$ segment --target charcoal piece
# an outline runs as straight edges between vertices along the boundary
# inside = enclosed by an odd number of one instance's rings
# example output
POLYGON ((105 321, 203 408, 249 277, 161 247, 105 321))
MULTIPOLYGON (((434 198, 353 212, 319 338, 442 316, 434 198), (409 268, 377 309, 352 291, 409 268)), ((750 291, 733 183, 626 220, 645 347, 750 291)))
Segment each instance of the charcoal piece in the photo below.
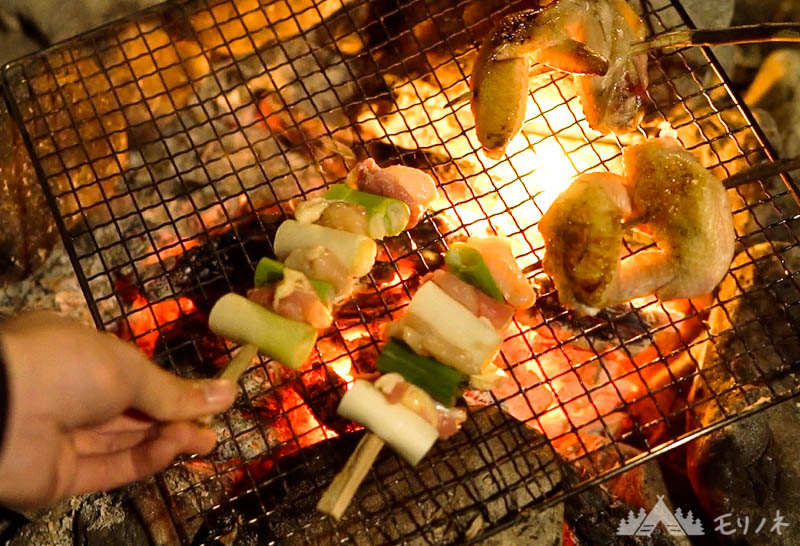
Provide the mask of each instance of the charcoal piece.
POLYGON ((127 165, 128 154, 127 121, 119 109, 119 102, 108 79, 87 51, 77 48, 62 48, 54 51, 31 65, 29 83, 32 99, 24 104, 22 113, 26 130, 31 139, 37 161, 47 179, 47 183, 58 204, 59 213, 69 227, 82 217, 105 218, 111 211, 107 201, 115 195, 117 181, 127 165))
MULTIPOLYGON (((800 342, 797 337, 800 294, 792 278, 800 268, 800 251, 796 248, 763 244, 747 250, 735 258, 731 272, 721 284, 719 298, 723 303, 713 309, 709 320, 712 340, 707 343, 700 374, 695 378, 690 414, 700 427, 705 427, 768 402, 777 395, 796 391, 800 380, 796 366, 800 356, 800 342)), ((703 507, 712 518, 730 513, 758 521, 766 517, 772 523, 778 510, 790 526, 782 528, 782 536, 768 531, 719 537, 725 542, 739 544, 794 544, 800 542, 800 462, 795 447, 800 444, 800 411, 795 403, 784 403, 717 430, 690 444, 687 450, 687 463, 690 480, 703 507)))
MULTIPOLYGON (((200 245, 190 249, 178 257, 167 273, 167 283, 174 292, 190 298, 202 313, 207 314, 215 302, 224 294, 232 291, 243 294, 253 285, 254 265, 263 257, 276 258, 272 249, 272 242, 283 217, 275 214, 269 214, 238 223, 234 228, 212 236, 200 245)), ((151 297, 164 287, 159 286, 147 287, 147 296, 151 297)))
POLYGON ((266 543, 277 539, 283 544, 333 544, 345 540, 375 543, 397 542, 446 544, 463 542, 478 519, 484 522, 486 534, 494 526, 517 516, 519 512, 557 490, 561 482, 561 463, 543 437, 491 406, 473 412, 460 432, 450 439, 438 442, 431 453, 413 470, 389 449, 383 450, 344 517, 338 524, 314 510, 319 497, 349 456, 362 433, 350 434, 317 444, 279 460, 257 489, 228 496, 237 499, 231 504, 225 503, 205 519, 209 523, 194 537, 197 544, 230 535, 230 517, 224 514, 232 509, 239 513, 238 521, 254 521, 240 529, 241 541, 237 538, 234 544, 266 543))
MULTIPOLYGON (((565 500, 565 519, 577 540, 577 545, 595 545, 631 546, 636 545, 661 546, 675 545, 681 543, 670 535, 662 525, 657 526, 649 536, 619 536, 617 532, 620 521, 633 511, 632 507, 612 497, 602 487, 595 487, 565 500)), ((570 469, 564 471, 565 483, 572 487, 586 479, 570 469)))
POLYGON ((179 321, 162 331, 155 346, 154 356, 156 361, 166 368, 183 377, 194 378, 206 378, 214 376, 219 370, 218 362, 222 359, 226 363, 227 355, 226 345, 223 340, 209 331, 207 317, 199 313, 191 313, 182 317, 179 321))

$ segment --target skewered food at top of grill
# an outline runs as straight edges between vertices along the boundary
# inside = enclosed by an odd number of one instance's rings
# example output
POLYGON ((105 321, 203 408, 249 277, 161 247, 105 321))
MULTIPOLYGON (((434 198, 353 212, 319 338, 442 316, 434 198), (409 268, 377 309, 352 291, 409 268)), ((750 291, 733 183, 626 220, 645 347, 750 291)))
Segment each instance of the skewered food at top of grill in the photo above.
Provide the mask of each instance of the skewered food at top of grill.
POLYGON ((312 350, 317 336, 316 330, 329 327, 333 320, 331 306, 348 295, 356 278, 367 274, 372 269, 377 253, 376 243, 368 235, 395 235, 410 226, 409 200, 420 215, 436 195, 435 185, 429 176, 415 169, 394 167, 381 169, 368 161, 364 162, 373 172, 368 176, 383 176, 380 188, 384 193, 402 196, 406 201, 353 189, 342 184, 334 185, 325 195, 325 201, 297 206, 300 220, 288 219, 281 223, 276 232, 273 246, 276 256, 286 263, 263 257, 256 268, 253 289, 249 290, 246 299, 233 293, 222 297, 212 309, 209 322, 212 331, 240 343, 256 345, 262 353, 292 368, 300 367, 312 350), (240 322, 236 316, 240 314, 247 319, 240 322))
POLYGON ((543 264, 545 271, 553 277, 562 305, 583 314, 595 314, 602 308, 652 293, 664 300, 695 297, 710 292, 722 279, 732 259, 735 239, 731 205, 722 183, 705 169, 696 158, 671 139, 658 138, 624 149, 624 177, 610 173, 591 173, 580 176, 556 200, 540 221, 539 228, 545 240, 546 253, 543 264), (639 251, 620 261, 623 227, 639 226, 649 232, 659 249, 639 251))
POLYGON ((510 141, 520 130, 524 121, 531 61, 558 70, 573 74, 581 104, 590 127, 603 133, 629 131, 637 126, 641 118, 641 107, 647 85, 646 52, 633 53, 631 45, 644 39, 644 25, 625 0, 559 0, 546 7, 528 10, 509 15, 498 24, 483 42, 474 65, 471 81, 473 111, 478 138, 486 154, 493 159, 499 158, 510 141))

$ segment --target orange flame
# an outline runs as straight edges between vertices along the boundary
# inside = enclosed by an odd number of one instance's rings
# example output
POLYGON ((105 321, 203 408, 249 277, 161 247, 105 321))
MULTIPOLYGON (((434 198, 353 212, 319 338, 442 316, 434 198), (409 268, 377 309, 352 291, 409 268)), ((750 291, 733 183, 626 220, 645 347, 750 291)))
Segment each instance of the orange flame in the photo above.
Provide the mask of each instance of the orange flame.
POLYGON ((135 310, 127 318, 131 338, 144 353, 151 357, 154 355, 157 342, 163 329, 176 323, 181 316, 190 314, 196 311, 196 307, 190 299, 183 297, 177 299, 169 299, 154 303, 150 303, 143 295, 137 294, 131 306, 135 310))

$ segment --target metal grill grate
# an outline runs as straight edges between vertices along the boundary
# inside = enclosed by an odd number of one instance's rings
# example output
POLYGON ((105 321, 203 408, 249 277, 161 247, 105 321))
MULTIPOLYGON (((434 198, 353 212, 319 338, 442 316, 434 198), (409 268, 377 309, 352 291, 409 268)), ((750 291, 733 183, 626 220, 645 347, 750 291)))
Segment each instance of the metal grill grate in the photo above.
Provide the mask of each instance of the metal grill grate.
MULTIPOLYGON (((650 111, 640 135, 604 138, 588 130, 567 76, 545 76, 532 86, 526 129, 498 164, 477 155, 469 106, 445 106, 464 90, 476 44, 500 15, 526 7, 523 2, 322 0, 169 3, 4 67, 4 93, 31 155, 97 325, 132 339, 166 366, 183 375, 210 376, 234 350, 206 332, 204 315, 222 291, 245 291, 255 262, 271 253, 270 240, 291 199, 308 196, 343 178, 355 159, 372 156, 384 164, 400 162, 429 170, 440 183, 444 199, 416 230, 385 243, 376 268, 320 340, 310 369, 289 376, 266 360, 253 367, 242 380, 245 394, 217 424, 221 445, 212 457, 177 462, 157 480, 181 542, 214 541, 236 529, 290 542, 355 541, 383 542, 463 540, 479 516, 488 534, 520 510, 549 505, 667 451, 800 392, 791 373, 797 362, 768 331, 754 347, 743 329, 794 316, 798 289, 790 255, 798 243, 793 182, 766 180, 733 190, 740 256, 724 282, 739 289, 679 311, 646 297, 591 321, 572 321, 559 306, 547 279, 535 268, 544 251, 535 224, 569 175, 596 169, 620 170, 620 148, 668 122, 684 144, 722 178, 773 155, 752 115, 733 92, 710 52, 681 50, 651 55, 650 111), (330 415, 342 391, 341 365, 365 373, 373 364, 382 325, 400 313, 424 274, 437 267, 448 242, 491 228, 508 237, 540 291, 536 312, 517 318, 502 353, 513 387, 506 393, 472 400, 470 423, 454 441, 441 442, 415 471, 388 454, 371 473, 343 524, 337 527, 311 508, 354 445, 348 427, 330 415), (751 319, 730 332, 703 330, 697 323, 761 293, 790 295, 777 310, 753 306, 751 319), (779 276, 764 286, 750 286, 742 276, 754 263, 776 257, 783 266, 779 276), (697 371, 713 349, 728 357, 756 361, 748 381, 726 361, 697 371), (745 382, 766 388, 759 404, 732 411, 726 399, 749 394, 745 382), (578 480, 564 480, 556 460, 565 457, 586 470, 578 480), (758 367, 759 357, 771 351, 783 360, 768 370, 758 367), (672 396, 695 383, 687 405, 674 405, 672 396), (545 433, 521 434, 511 414, 545 433), (720 410, 716 420, 703 422, 700 414, 711 405, 720 410), (724 353, 722 341, 739 340, 739 353, 724 353), (611 452, 612 464, 597 467, 596 455, 611 452), (639 447, 637 456, 619 448, 621 441, 639 447), (587 441, 598 436, 610 439, 610 444, 587 441)), ((635 3, 655 35, 690 23, 679 4, 645 0, 635 3)), ((631 253, 648 247, 632 241, 631 253)))

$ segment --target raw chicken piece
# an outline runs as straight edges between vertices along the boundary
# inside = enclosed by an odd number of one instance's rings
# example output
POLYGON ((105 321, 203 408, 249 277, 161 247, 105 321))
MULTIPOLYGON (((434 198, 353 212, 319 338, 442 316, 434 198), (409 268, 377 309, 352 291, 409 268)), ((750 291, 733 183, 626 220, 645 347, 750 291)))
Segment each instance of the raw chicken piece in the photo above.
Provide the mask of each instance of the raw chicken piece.
POLYGON ((249 299, 287 318, 307 323, 315 328, 322 329, 329 327, 332 323, 331 311, 321 301, 306 277, 302 273, 285 269, 283 280, 274 284, 250 289, 246 295, 249 299))
POLYGON ((370 157, 357 166, 349 175, 346 182, 351 186, 363 191, 400 200, 408 205, 410 212, 410 217, 406 230, 415 227, 423 213, 437 197, 436 185, 432 177, 421 170, 405 166, 397 165, 382 168, 370 157))
POLYGON ((329 250, 321 246, 297 248, 288 254, 284 262, 285 266, 302 272, 310 278, 317 279, 329 282, 340 297, 349 293, 353 286, 353 280, 347 267, 329 250))
POLYGON ((367 217, 364 207, 356 204, 342 201, 329 202, 324 199, 311 199, 297 203, 295 207, 295 219, 304 223, 312 223, 349 232, 368 236, 367 217))
POLYGON ((475 316, 489 320, 493 327, 498 330, 502 330, 506 328, 513 317, 514 309, 504 303, 495 300, 477 288, 465 282, 446 270, 438 270, 432 274, 431 280, 449 296, 460 303, 472 312, 475 316))
POLYGON ((383 393, 391 404, 400 403, 422 417, 436 428, 440 439, 445 439, 455 434, 466 419, 466 412, 460 408, 449 408, 437 402, 423 389, 407 381, 398 373, 392 372, 382 375, 373 385, 383 393))
POLYGON ((472 237, 466 242, 479 252, 485 261, 494 280, 504 297, 507 304, 519 309, 526 309, 533 305, 535 298, 533 289, 520 269, 514 257, 507 239, 494 236, 486 236, 482 237, 472 237))

